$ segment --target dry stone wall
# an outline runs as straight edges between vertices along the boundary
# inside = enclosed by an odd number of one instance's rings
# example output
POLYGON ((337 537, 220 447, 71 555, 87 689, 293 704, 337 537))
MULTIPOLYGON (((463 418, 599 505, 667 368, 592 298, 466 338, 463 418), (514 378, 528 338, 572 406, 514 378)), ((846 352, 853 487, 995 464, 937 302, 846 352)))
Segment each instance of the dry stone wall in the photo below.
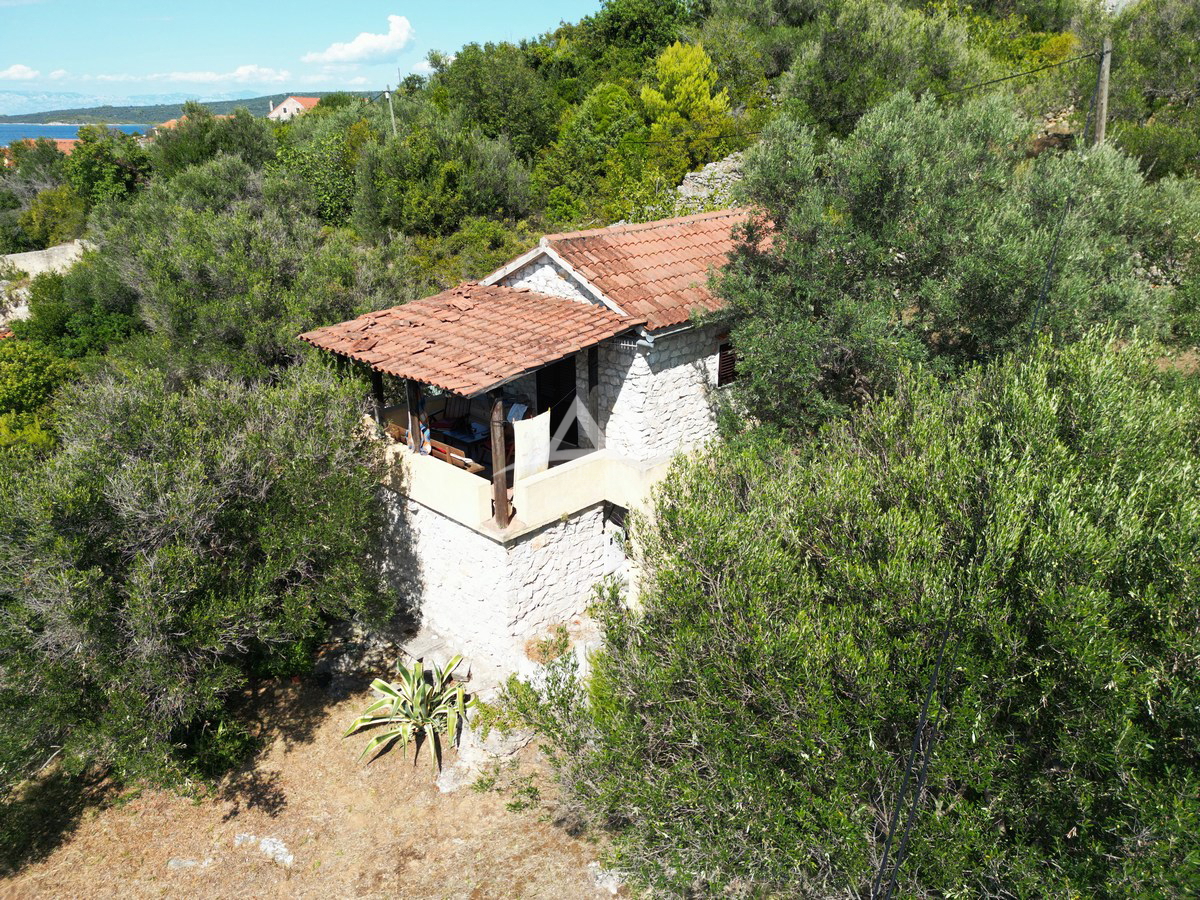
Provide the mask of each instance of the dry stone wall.
POLYGON ((617 530, 605 521, 601 504, 522 536, 506 545, 406 498, 391 494, 394 518, 405 517, 417 563, 415 576, 407 582, 419 605, 422 623, 453 640, 458 651, 506 671, 530 672, 532 663, 525 654, 526 643, 558 624, 569 624, 583 617, 597 583, 609 575, 621 575, 629 567, 615 535, 617 530))
POLYGON ((16 282, 0 281, 0 326, 28 317, 29 280, 45 273, 60 273, 65 271, 81 258, 86 246, 84 242, 79 240, 42 250, 0 256, 0 272, 14 270, 23 273, 25 277, 16 282))
POLYGON ((647 353, 626 342, 611 341, 601 346, 599 416, 607 447, 634 459, 649 460, 676 453, 704 442, 716 432, 714 405, 718 357, 716 331, 710 328, 697 328, 658 338, 647 353))

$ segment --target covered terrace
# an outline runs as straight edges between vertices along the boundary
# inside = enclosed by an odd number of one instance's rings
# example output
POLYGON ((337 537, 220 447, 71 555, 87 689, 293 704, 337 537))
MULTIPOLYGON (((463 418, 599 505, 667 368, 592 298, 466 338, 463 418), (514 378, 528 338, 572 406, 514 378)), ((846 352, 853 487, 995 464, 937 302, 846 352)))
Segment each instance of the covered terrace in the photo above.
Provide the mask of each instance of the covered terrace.
POLYGON ((411 449, 412 462, 430 472, 428 464, 450 465, 459 471, 453 480, 438 473, 439 491, 457 491, 478 507, 478 491, 457 476, 490 481, 491 513, 498 528, 507 529, 513 514, 513 482, 598 449, 603 444, 588 400, 594 389, 596 347, 602 342, 638 328, 645 320, 620 314, 603 306, 509 287, 467 283, 436 295, 302 334, 301 340, 364 366, 370 370, 375 420, 396 446, 411 449), (577 355, 587 353, 587 366, 577 355))

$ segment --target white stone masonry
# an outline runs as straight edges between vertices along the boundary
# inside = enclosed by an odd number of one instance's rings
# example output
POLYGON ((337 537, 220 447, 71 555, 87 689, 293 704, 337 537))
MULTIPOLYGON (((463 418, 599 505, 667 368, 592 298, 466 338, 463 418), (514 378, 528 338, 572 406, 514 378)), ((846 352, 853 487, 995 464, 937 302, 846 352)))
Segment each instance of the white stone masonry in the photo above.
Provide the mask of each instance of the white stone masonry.
POLYGON ((418 600, 423 624, 452 638, 465 654, 509 671, 528 672, 533 664, 525 654, 528 640, 547 634, 556 624, 569 626, 583 617, 596 585, 608 575, 622 576, 628 565, 615 537, 616 529, 604 521, 602 504, 517 538, 506 545, 399 495, 390 495, 395 518, 406 512, 417 569, 409 583, 418 600))

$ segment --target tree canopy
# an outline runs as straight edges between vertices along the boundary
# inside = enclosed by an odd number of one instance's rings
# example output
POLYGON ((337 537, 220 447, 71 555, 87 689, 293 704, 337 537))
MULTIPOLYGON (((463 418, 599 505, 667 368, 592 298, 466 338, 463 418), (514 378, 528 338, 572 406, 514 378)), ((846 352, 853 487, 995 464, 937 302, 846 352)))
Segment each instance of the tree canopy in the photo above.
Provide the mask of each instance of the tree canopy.
POLYGON ((572 676, 573 655, 553 665, 538 696, 510 682, 509 698, 552 746, 570 793, 615 835, 615 864, 666 893, 827 896, 868 895, 926 691, 944 640, 945 656, 929 722, 936 739, 898 888, 901 896, 1169 896, 1183 894, 1199 879, 1200 757, 1198 753, 1200 618, 1194 599, 1200 572, 1200 393, 1163 373, 1155 346, 1098 332, 1059 350, 1043 340, 1028 355, 970 371, 949 387, 928 371, 906 369, 893 394, 798 446, 747 438, 680 464, 658 494, 656 513, 632 526, 643 571, 639 601, 627 606, 610 593, 600 607, 605 639, 585 685, 572 676))
POLYGON ((228 693, 243 683, 248 660, 324 632, 325 618, 388 608, 378 547, 385 534, 377 467, 358 432, 361 401, 352 385, 313 365, 291 371, 275 385, 244 385, 209 377, 178 391, 158 372, 105 377, 70 387, 57 405, 59 448, 47 462, 0 483, 0 656, 3 660, 0 706, 6 713, 8 743, 21 751, 0 760, 0 786, 7 789, 56 746, 78 765, 108 763, 125 773, 160 777, 189 772, 184 731, 209 717, 219 718, 228 693))
POLYGON ((845 140, 820 145, 814 132, 786 116, 772 126, 747 163, 747 190, 761 212, 734 264, 716 279, 715 288, 730 302, 744 404, 756 419, 790 430, 811 427, 837 411, 883 394, 906 361, 925 360, 944 372, 1015 349, 1036 329, 1071 341, 1093 324, 1109 322, 1141 327, 1158 336, 1191 340, 1191 292, 1200 268, 1194 235, 1200 226, 1200 198, 1191 187, 1171 183, 1147 184, 1134 162, 1106 146, 1083 154, 1027 156, 1028 125, 999 97, 975 99, 952 111, 902 93, 874 109, 845 140), (1046 279, 1052 254, 1065 262, 1046 279))

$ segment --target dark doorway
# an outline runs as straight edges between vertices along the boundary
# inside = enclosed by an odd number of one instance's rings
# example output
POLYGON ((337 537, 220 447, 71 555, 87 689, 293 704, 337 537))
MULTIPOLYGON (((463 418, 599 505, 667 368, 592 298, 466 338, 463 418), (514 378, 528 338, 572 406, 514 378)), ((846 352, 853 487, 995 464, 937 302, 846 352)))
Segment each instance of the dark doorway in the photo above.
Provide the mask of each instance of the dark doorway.
POLYGON ((552 437, 558 434, 564 420, 570 415, 569 424, 560 441, 578 447, 578 421, 573 409, 576 396, 576 362, 573 356, 538 370, 536 374, 538 414, 550 410, 550 428, 552 437))

